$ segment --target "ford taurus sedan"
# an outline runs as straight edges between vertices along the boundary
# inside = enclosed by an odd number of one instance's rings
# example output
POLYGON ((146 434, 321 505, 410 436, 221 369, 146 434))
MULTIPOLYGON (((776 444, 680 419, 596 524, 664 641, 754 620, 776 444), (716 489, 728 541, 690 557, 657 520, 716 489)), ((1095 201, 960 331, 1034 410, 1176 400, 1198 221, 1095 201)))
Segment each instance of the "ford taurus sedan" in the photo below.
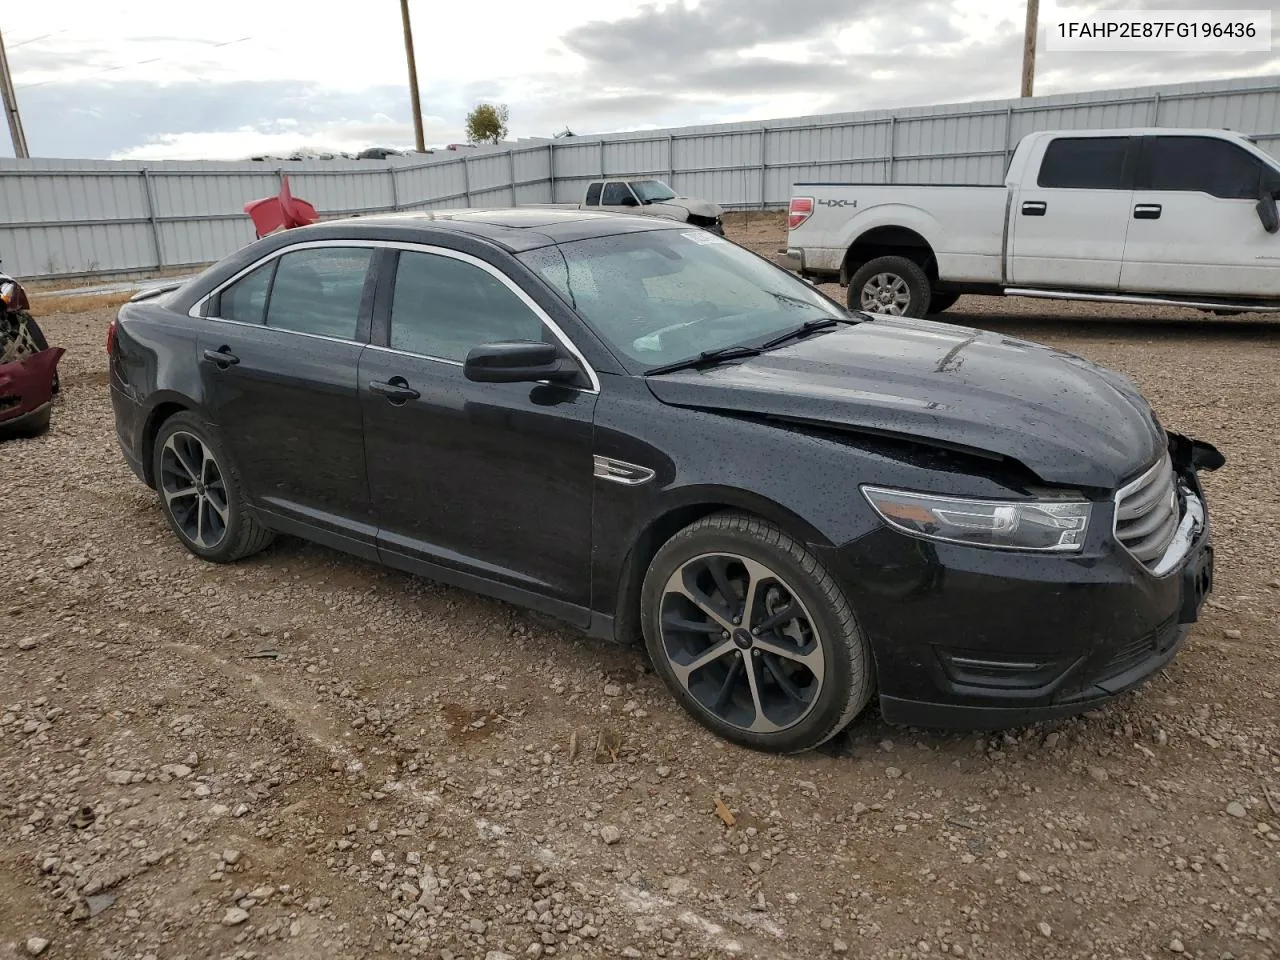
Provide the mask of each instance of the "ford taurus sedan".
POLYGON ((216 563, 238 561, 285 533, 554 615, 600 638, 643 642, 669 690, 697 721, 734 742, 769 751, 805 751, 835 735, 876 698, 889 722, 994 729, 1085 710, 1143 681, 1174 657, 1212 582, 1212 545, 1199 472, 1224 462, 1214 447, 1165 430, 1129 380, 1061 351, 975 329, 849 311, 791 274, 710 232, 647 218, 562 210, 527 209, 423 213, 329 222, 264 237, 178 288, 144 293, 122 308, 108 335, 111 392, 120 446, 135 474, 155 491, 175 535, 193 554, 216 563))

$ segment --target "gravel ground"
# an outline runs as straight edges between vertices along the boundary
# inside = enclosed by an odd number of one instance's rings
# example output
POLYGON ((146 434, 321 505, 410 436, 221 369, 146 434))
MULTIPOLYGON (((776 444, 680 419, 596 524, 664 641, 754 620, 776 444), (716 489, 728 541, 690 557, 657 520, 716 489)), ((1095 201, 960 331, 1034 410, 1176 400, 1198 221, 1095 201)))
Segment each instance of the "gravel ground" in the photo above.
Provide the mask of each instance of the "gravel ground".
MULTIPOLYGON (((822 752, 787 760, 745 752, 712 738, 674 708, 638 651, 590 642, 546 619, 289 539, 236 567, 207 566, 185 553, 167 531, 154 497, 124 467, 114 442, 103 342, 109 310, 47 317, 50 339, 69 348, 52 432, 1 447, 0 577, 0 958, 364 958, 406 954, 433 958, 814 957, 1274 958, 1280 955, 1280 581, 1277 566, 1280 323, 1177 312, 966 297, 944 318, 1049 342, 1126 372, 1138 380, 1169 426, 1218 443, 1230 463, 1207 480, 1219 551, 1217 591, 1181 656, 1137 693, 1077 720, 990 737, 889 728, 872 712, 822 752)), ((777 218, 732 224, 731 234, 769 251, 783 241, 777 218)))

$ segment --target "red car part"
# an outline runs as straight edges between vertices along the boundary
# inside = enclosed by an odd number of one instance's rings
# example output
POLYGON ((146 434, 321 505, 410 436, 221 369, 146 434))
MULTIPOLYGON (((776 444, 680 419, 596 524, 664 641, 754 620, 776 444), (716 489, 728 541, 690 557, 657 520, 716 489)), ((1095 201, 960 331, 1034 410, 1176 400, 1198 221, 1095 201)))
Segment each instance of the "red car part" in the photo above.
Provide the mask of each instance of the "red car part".
POLYGON ((252 218, 259 238, 282 229, 289 229, 314 223, 318 220, 318 214, 314 206, 306 201, 293 197, 290 190, 287 176, 283 176, 279 195, 250 202, 244 205, 244 212, 252 218))
POLYGON ((28 426, 39 427, 38 419, 47 422, 49 406, 52 400, 54 375, 59 361, 65 352, 60 346, 29 354, 17 361, 0 365, 0 430, 7 431, 28 426))

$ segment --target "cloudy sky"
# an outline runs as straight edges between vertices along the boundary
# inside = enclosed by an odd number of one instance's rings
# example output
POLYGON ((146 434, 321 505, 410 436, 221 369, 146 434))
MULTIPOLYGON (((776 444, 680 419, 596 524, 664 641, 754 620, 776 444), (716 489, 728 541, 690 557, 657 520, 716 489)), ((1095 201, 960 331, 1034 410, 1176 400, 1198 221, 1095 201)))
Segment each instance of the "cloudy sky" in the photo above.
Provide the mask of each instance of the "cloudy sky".
MULTIPOLYGON (((436 145, 462 140, 464 114, 481 100, 509 104, 511 136, 550 136, 567 126, 578 134, 1017 96, 1025 0, 620 0, 471 0, 465 3, 411 0, 427 142, 436 145)), ((0 18, 31 154, 48 157, 229 159, 301 149, 356 150, 368 145, 413 145, 398 0, 338 4, 343 16, 319 15, 321 5, 293 0, 130 0, 127 17, 100 0, 10 0, 0 18)), ((1276 53, 1054 53, 1041 40, 1035 92, 1045 94, 1280 72, 1276 53)), ((1043 0, 1042 24, 1062 10, 1269 8, 1280 25, 1280 0, 1058 0, 1043 0)), ((0 124, 0 157, 13 154, 0 124)))

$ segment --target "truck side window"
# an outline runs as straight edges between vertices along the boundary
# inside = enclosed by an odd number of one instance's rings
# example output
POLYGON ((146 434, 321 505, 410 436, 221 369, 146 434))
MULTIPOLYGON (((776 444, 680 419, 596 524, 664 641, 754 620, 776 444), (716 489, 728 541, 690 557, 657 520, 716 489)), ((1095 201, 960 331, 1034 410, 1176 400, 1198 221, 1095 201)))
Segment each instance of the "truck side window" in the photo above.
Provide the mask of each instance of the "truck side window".
POLYGON ((1167 137, 1156 136, 1145 139, 1138 171, 1137 190, 1202 192, 1223 199, 1254 199, 1258 197, 1262 164, 1253 156, 1234 144, 1216 138, 1187 136, 1167 137))
POLYGON ((1125 174, 1125 160, 1128 142, 1128 137, 1065 137, 1052 140, 1047 147, 1039 172, 1037 183, 1042 188, 1105 189, 1110 190, 1127 189, 1125 174))
POLYGON ((586 205, 599 205, 602 187, 602 182, 594 182, 589 185, 586 194, 585 201, 586 205))
POLYGON ((619 181, 611 181, 605 186, 603 198, 603 205, 610 206, 616 206, 621 205, 625 202, 625 198, 632 196, 629 188, 625 182, 619 181))

